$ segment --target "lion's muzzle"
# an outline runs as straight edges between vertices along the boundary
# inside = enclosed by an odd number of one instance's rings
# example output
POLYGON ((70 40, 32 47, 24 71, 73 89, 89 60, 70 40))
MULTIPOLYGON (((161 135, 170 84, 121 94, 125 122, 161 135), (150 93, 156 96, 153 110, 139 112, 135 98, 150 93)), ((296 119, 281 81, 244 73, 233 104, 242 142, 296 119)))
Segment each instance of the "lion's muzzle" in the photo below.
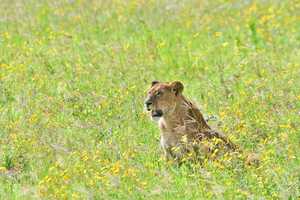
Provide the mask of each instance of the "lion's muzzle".
POLYGON ((148 111, 152 110, 151 109, 152 102, 151 99, 147 99, 145 102, 145 106, 147 110, 148 111))
POLYGON ((163 113, 162 110, 152 110, 151 115, 153 117, 159 117, 157 118, 162 117, 163 113))

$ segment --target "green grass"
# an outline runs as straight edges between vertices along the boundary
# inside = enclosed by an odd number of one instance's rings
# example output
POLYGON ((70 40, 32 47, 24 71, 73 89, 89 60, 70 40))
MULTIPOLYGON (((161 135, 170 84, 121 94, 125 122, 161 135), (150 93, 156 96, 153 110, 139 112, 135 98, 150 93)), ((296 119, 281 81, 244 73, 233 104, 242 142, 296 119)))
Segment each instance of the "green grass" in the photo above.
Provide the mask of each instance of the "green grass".
POLYGON ((180 1, 154 0, 116 1, 86 1, 80 0, 68 1, 0 0, 0 17, 0 199, 216 199, 298 199, 300 195, 300 124, 300 4, 299 0, 271 1, 216 1, 200 0, 180 1), (211 161, 200 167, 195 165, 178 167, 166 163, 159 148, 159 130, 143 111, 145 92, 152 80, 170 81, 181 80, 185 86, 184 94, 198 102, 206 116, 218 115, 221 129, 246 152, 257 152, 261 157, 261 164, 258 168, 245 166, 238 158, 211 161))

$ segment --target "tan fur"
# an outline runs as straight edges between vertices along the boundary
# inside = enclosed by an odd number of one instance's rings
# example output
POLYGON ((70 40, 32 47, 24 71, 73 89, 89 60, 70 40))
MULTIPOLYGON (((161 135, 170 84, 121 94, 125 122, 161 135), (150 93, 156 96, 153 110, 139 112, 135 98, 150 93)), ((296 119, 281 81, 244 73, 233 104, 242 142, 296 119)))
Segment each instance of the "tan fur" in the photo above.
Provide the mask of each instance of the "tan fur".
POLYGON ((195 147, 199 148, 203 151, 206 152, 210 151, 210 147, 205 145, 204 141, 208 141, 216 139, 220 140, 224 145, 230 149, 235 149, 235 145, 224 135, 218 131, 212 130, 205 120, 199 108, 182 94, 183 86, 178 80, 171 83, 162 83, 154 81, 149 91, 146 101, 148 109, 152 113, 153 117, 157 113, 162 113, 162 117, 159 117, 158 123, 161 133, 161 145, 168 160, 170 158, 181 159, 184 153, 189 153, 191 149, 195 150, 195 147))

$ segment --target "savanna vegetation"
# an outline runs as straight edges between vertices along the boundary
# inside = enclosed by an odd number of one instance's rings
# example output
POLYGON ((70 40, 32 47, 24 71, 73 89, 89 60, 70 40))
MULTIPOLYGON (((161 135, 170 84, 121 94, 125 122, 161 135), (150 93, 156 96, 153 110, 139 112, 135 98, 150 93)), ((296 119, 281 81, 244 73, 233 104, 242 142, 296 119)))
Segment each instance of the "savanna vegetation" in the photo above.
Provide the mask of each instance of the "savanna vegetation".
POLYGON ((263 0, 259 1, 233 0, 173 0, 136 0, 128 1, 82 0, 44 1, 26 0, 0 0, 0 199, 244 199, 299 199, 300 193, 300 0, 263 0), (145 93, 152 80, 172 81, 179 80, 185 84, 184 94, 197 102, 206 116, 216 116, 216 121, 210 121, 227 135, 246 152, 254 152, 260 155, 261 161, 259 167, 247 166, 241 159, 225 155, 221 158, 203 163, 178 166, 165 162, 159 147, 159 130, 145 113, 143 104, 145 93))

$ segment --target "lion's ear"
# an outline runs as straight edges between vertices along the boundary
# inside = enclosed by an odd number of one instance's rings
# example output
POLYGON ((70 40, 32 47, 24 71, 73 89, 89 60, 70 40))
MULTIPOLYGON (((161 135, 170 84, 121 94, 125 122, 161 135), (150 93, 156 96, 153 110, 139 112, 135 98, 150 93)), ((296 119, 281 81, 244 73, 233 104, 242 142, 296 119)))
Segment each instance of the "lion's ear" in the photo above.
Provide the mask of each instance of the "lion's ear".
POLYGON ((153 82, 152 80, 151 86, 153 86, 158 83, 160 82, 156 80, 154 80, 153 82))
POLYGON ((172 91, 176 93, 174 94, 177 95, 181 93, 182 93, 182 92, 184 88, 183 84, 179 81, 175 81, 171 83, 172 91))

